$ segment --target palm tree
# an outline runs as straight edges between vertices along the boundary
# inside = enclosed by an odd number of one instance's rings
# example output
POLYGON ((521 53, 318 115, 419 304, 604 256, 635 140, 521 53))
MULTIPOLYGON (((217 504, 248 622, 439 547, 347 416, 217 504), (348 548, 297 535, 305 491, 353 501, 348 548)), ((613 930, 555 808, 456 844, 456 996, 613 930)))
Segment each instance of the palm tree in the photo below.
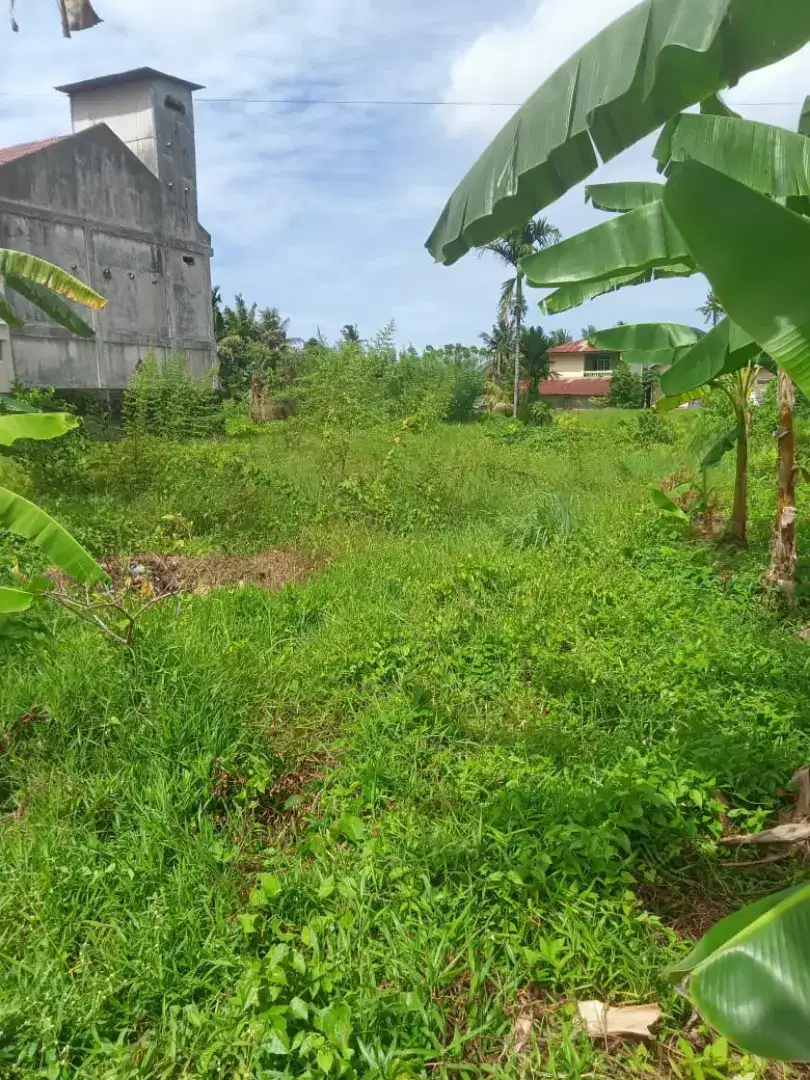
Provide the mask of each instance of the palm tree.
POLYGON ((361 341, 358 328, 356 324, 346 324, 341 331, 341 338, 344 342, 353 343, 360 343, 361 341))
POLYGON ((712 326, 716 326, 721 319, 725 316, 725 309, 713 290, 709 290, 705 303, 697 309, 699 313, 703 315, 706 323, 711 323, 712 326))
POLYGON ((221 291, 219 286, 213 286, 212 292, 213 325, 215 338, 218 342, 226 335, 227 331, 225 318, 223 314, 221 291))
POLYGON ((537 218, 526 223, 519 229, 508 232, 502 237, 479 248, 479 254, 492 253, 504 264, 514 269, 516 273, 503 284, 499 306, 499 319, 512 326, 512 337, 511 346, 514 358, 514 381, 513 414, 518 415, 522 337, 521 329, 527 309, 523 288, 524 275, 520 267, 521 260, 550 245, 558 242, 561 238, 560 232, 544 218, 537 218))
POLYGON ((480 334, 480 338, 484 345, 485 350, 489 358, 490 375, 500 385, 505 364, 509 357, 510 349, 510 331, 507 319, 499 317, 499 321, 493 326, 491 331, 480 334))

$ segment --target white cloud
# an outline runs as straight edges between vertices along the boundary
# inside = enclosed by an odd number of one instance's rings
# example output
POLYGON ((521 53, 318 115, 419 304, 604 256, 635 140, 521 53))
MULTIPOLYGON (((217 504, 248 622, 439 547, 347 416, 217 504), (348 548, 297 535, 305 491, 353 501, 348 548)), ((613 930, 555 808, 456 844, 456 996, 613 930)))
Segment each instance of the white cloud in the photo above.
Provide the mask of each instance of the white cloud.
MULTIPOLYGON (((520 104, 566 59, 602 29, 635 5, 638 0, 568 0, 564 5, 555 0, 540 0, 532 12, 517 20, 512 20, 491 26, 466 45, 452 63, 444 95, 445 101, 503 102, 520 104)), ((810 90, 807 79, 810 51, 809 47, 778 64, 747 76, 729 95, 729 100, 754 104, 746 113, 752 118, 772 123, 795 125, 796 105, 810 90)), ((510 108, 440 109, 440 117, 450 135, 493 136, 514 110, 510 108)))

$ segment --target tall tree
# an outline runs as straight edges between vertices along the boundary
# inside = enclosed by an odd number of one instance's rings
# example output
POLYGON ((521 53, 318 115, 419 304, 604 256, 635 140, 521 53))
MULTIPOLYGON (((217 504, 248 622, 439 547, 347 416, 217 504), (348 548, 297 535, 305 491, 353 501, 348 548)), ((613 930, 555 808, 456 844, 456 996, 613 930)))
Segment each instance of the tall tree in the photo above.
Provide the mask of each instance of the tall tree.
POLYGON ((514 275, 505 281, 502 287, 499 308, 499 318, 512 326, 511 346, 514 363, 513 416, 518 415, 522 342, 522 327, 527 308, 523 287, 524 273, 520 266, 522 260, 559 241, 561 237, 559 230, 542 217, 526 222, 521 228, 510 231, 502 237, 482 246, 478 252, 493 254, 502 263, 515 271, 514 275))
POLYGON ((489 375, 500 385, 508 362, 510 350, 510 328, 507 320, 499 317, 489 333, 485 332, 480 335, 486 353, 488 357, 489 375))
POLYGON ((711 288, 705 302, 697 309, 699 313, 703 315, 705 323, 716 326, 726 313, 721 302, 715 293, 711 288))
POLYGON ((219 342, 226 334, 226 324, 222 308, 222 300, 220 286, 214 286, 212 289, 212 298, 213 320, 215 339, 219 342))
POLYGON ((346 324, 341 331, 341 339, 346 342, 353 343, 360 343, 361 340, 357 324, 346 324))

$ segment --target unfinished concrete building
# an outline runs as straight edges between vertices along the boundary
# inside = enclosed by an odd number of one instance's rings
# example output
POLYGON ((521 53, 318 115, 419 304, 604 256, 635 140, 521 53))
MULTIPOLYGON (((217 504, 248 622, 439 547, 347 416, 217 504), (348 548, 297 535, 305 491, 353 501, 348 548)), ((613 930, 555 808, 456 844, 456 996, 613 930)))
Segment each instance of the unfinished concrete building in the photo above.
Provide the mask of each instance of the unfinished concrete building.
POLYGON ((0 150, 0 246, 33 253, 73 273, 107 298, 108 306, 97 314, 78 309, 97 331, 94 341, 77 340, 16 295, 11 302, 26 324, 20 331, 0 324, 0 392, 12 382, 74 390, 115 391, 124 388, 137 364, 151 348, 160 356, 176 350, 187 354, 192 372, 200 376, 212 368, 216 358, 211 301, 211 237, 198 222, 193 95, 198 85, 145 68, 56 88, 70 97, 73 134, 0 150))

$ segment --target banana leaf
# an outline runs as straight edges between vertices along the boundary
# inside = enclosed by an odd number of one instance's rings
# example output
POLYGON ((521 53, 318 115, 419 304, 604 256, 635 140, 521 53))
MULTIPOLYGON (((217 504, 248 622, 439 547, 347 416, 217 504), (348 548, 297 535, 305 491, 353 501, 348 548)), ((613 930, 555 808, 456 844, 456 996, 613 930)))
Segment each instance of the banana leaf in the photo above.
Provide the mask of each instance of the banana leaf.
POLYGON ((772 1060, 797 1062, 810 1060, 810 886, 805 884, 767 898, 723 920, 712 928, 695 950, 674 971, 675 976, 688 973, 688 993, 693 1003, 710 1025, 746 1052, 772 1060))
POLYGON ((676 166, 665 191, 665 205, 682 233, 698 266, 703 271, 730 318, 788 373, 805 394, 810 393, 810 249, 810 221, 766 197, 704 165, 692 162, 676 166))
POLYGON ((48 287, 10 272, 4 277, 6 287, 15 291, 28 300, 51 319, 75 335, 87 339, 95 337, 95 331, 59 296, 48 287))
POLYGON ((662 203, 658 201, 611 219, 526 258, 520 264, 528 284, 538 288, 596 281, 693 263, 689 250, 662 203))
POLYGON ((77 417, 62 413, 14 413, 0 415, 0 446, 9 446, 19 439, 48 440, 59 437, 80 426, 77 417))
POLYGON ((722 375, 737 371, 753 362, 761 352, 760 348, 747 333, 729 319, 725 317, 661 378, 661 390, 668 396, 680 396, 707 384, 722 375))
POLYGON ((693 160, 700 162, 760 192, 779 198, 810 195, 810 140, 804 135, 770 125, 731 117, 683 114, 666 125, 653 152, 661 171, 668 171, 674 163, 693 160))
POLYGON ((625 352, 631 351, 649 352, 675 349, 693 345, 706 335, 703 331, 686 325, 667 323, 642 323, 638 324, 622 325, 598 331, 589 337, 595 348, 625 352))
POLYGON ((665 396, 659 399, 653 407, 655 412, 662 415, 674 411, 682 406, 705 396, 705 390, 698 390, 698 391, 687 393, 677 396, 665 396))
POLYGON ((719 94, 713 94, 700 102, 700 110, 701 114, 738 117, 740 115, 728 106, 719 94))
POLYGON ((10 490, 0 487, 0 528, 30 540, 42 549, 53 564, 82 584, 91 585, 107 578, 106 573, 82 546, 60 525, 37 506, 10 490))
POLYGON ((91 288, 59 267, 35 256, 26 253, 0 248, 0 277, 13 275, 46 287, 51 291, 91 309, 99 310, 106 306, 106 300, 91 288))
POLYGON ((32 594, 22 590, 4 587, 0 587, 0 616, 22 613, 30 608, 34 598, 32 594))
POLYGON ((595 209, 611 212, 623 213, 635 209, 652 202, 660 201, 663 195, 664 185, 652 182, 622 182, 586 186, 585 191, 585 201, 591 203, 595 209))
POLYGON ((451 196, 426 244, 436 261, 450 265, 473 247, 480 246, 523 224, 591 174, 600 162, 610 160, 686 108, 735 83, 746 73, 767 66, 799 50, 810 38, 810 6, 803 0, 642 0, 565 61, 507 123, 451 196))
POLYGON ((0 294, 0 322, 4 322, 10 326, 17 328, 21 328, 25 323, 15 313, 3 295, 0 294))
POLYGON ((718 439, 706 454, 701 461, 701 468, 705 470, 713 467, 719 464, 725 456, 735 448, 743 434, 743 430, 738 425, 730 432, 718 439))
POLYGON ((660 512, 674 519, 686 522, 689 522, 689 517, 671 498, 658 488, 652 487, 650 493, 652 502, 655 508, 660 512))
POLYGON ((39 413, 40 410, 24 401, 8 394, 0 394, 0 416, 4 413, 39 413))
POLYGON ((677 263, 640 272, 634 271, 624 275, 620 273, 600 281, 577 283, 560 287, 541 301, 539 306, 546 315, 558 314, 576 307, 596 297, 617 291, 625 287, 634 286, 671 278, 694 275, 698 270, 693 264, 677 263))

